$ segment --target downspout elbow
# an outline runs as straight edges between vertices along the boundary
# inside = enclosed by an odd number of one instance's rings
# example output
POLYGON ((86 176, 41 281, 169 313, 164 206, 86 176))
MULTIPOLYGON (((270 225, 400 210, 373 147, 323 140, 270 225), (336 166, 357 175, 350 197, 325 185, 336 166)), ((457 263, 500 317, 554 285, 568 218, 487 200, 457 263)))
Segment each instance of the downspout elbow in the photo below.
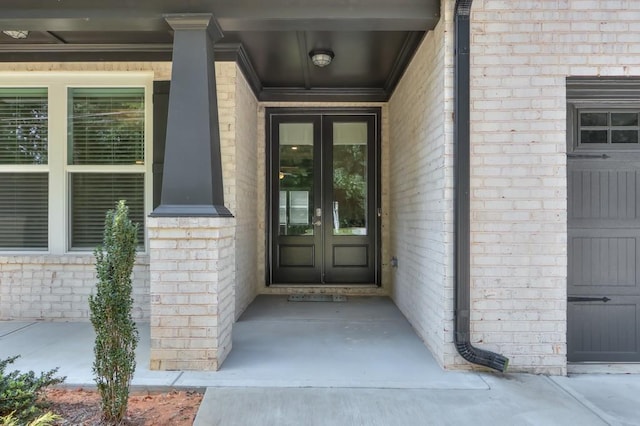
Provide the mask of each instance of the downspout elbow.
POLYGON ((455 346, 459 354, 467 361, 474 364, 481 365, 505 373, 508 367, 509 359, 506 357, 500 354, 478 348, 473 346, 468 339, 464 339, 460 340, 456 338, 455 346))

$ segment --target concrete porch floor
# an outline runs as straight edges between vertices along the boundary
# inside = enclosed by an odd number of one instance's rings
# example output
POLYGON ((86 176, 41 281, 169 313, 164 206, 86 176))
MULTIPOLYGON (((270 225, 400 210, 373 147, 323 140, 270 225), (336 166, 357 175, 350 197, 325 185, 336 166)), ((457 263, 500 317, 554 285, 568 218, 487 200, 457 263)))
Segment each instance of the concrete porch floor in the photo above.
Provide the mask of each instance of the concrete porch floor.
MULTIPOLYGON (((208 388, 194 425, 451 425, 473 423, 479 425, 557 425, 572 424, 595 425, 639 425, 637 407, 640 402, 640 375, 579 375, 571 377, 551 377, 522 374, 501 374, 442 371, 393 302, 383 297, 349 297, 347 302, 288 302, 284 296, 258 296, 234 326, 232 351, 219 372, 153 371, 148 370, 149 348, 149 324, 140 324, 141 339, 137 354, 138 363, 133 385, 142 389, 208 388)), ((59 374, 67 376, 67 385, 92 387, 93 331, 90 323, 0 321, 0 358, 21 354, 12 369, 41 371, 59 367, 59 374)))
MULTIPOLYGON (((455 389, 487 389, 487 384, 475 373, 443 371, 390 299, 383 297, 349 297, 346 302, 288 302, 286 296, 263 295, 256 298, 233 327, 233 348, 218 372, 166 371, 149 371, 149 323, 139 324, 140 341, 137 353, 137 365, 133 385, 147 387, 161 386, 196 387, 220 386, 241 387, 360 387, 455 389)), ((67 376, 66 383, 76 385, 93 384, 92 373, 94 331, 90 323, 0 321, 0 357, 22 355, 14 364, 15 369, 46 370, 59 367, 59 374, 67 376)))

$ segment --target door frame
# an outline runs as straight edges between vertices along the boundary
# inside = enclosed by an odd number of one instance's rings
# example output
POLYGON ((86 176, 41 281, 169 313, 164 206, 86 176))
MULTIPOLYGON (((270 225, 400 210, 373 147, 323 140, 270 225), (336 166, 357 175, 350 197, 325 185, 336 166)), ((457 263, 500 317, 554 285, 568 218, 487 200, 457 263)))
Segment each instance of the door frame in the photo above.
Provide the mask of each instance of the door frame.
MULTIPOLYGON (((274 285, 290 286, 299 286, 295 284, 281 284, 273 282, 273 272, 271 263, 274 256, 272 243, 274 236, 272 226, 274 210, 273 201, 273 184, 272 162, 273 158, 272 153, 273 146, 271 126, 272 118, 279 115, 298 115, 302 116, 309 115, 329 115, 333 116, 340 115, 370 115, 374 117, 374 165, 375 169, 374 190, 374 205, 376 221, 375 225, 374 252, 374 272, 375 278, 373 283, 346 283, 339 287, 360 287, 374 284, 379 287, 381 286, 382 268, 382 241, 381 236, 382 224, 381 181, 382 107, 265 107, 265 114, 265 192, 265 282, 267 287, 274 285)), ((320 283, 314 284, 300 284, 301 287, 327 286, 327 284, 320 283)), ((329 284, 328 286, 337 286, 334 284, 329 284)))

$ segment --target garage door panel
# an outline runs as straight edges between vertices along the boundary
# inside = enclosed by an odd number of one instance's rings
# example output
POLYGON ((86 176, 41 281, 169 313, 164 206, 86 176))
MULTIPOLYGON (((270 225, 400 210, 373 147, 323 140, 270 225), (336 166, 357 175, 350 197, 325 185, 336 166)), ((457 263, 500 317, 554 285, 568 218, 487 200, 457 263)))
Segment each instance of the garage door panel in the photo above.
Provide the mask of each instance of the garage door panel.
POLYGON ((618 303, 614 299, 608 302, 568 302, 568 345, 572 348, 569 357, 569 361, 592 361, 627 362, 637 360, 639 355, 638 328, 638 301, 622 301, 618 303))
POLYGON ((630 287, 637 287, 638 278, 636 273, 638 261, 638 238, 625 237, 571 236, 569 247, 571 285, 578 287, 615 287, 619 286, 630 287))
POLYGON ((640 178, 638 172, 634 170, 571 170, 569 174, 569 207, 570 218, 583 219, 621 219, 636 218, 638 209, 638 198, 637 194, 640 178))

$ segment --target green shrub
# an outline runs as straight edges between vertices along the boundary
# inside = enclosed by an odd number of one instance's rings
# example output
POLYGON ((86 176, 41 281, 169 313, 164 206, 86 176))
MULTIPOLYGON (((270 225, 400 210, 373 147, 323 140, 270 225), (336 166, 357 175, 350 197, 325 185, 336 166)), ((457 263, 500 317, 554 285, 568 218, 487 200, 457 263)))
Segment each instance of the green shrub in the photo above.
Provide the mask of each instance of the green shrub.
POLYGON ((7 366, 15 361, 19 356, 15 356, 0 361, 0 418, 4 418, 8 416, 16 422, 26 423, 36 418, 42 412, 42 406, 38 399, 42 392, 46 387, 62 383, 66 377, 54 377, 58 370, 58 368, 42 373, 38 376, 32 371, 26 373, 22 373, 18 371, 6 372, 7 366))
POLYGON ((101 397, 102 412, 105 420, 114 424, 119 423, 126 413, 130 385, 135 369, 135 350, 138 340, 138 333, 131 314, 133 305, 131 276, 135 258, 138 225, 131 222, 128 216, 128 208, 123 200, 117 203, 115 210, 108 211, 106 215, 103 244, 95 250, 98 282, 95 295, 89 296, 90 318, 96 333, 93 370, 97 387, 101 397))
MULTIPOLYGON (((55 421, 63 419, 59 415, 49 412, 48 412, 40 416, 27 423, 26 426, 48 426, 52 425, 55 421)), ((8 415, 0 418, 0 426, 20 426, 19 420, 14 416, 14 412, 8 415)))

